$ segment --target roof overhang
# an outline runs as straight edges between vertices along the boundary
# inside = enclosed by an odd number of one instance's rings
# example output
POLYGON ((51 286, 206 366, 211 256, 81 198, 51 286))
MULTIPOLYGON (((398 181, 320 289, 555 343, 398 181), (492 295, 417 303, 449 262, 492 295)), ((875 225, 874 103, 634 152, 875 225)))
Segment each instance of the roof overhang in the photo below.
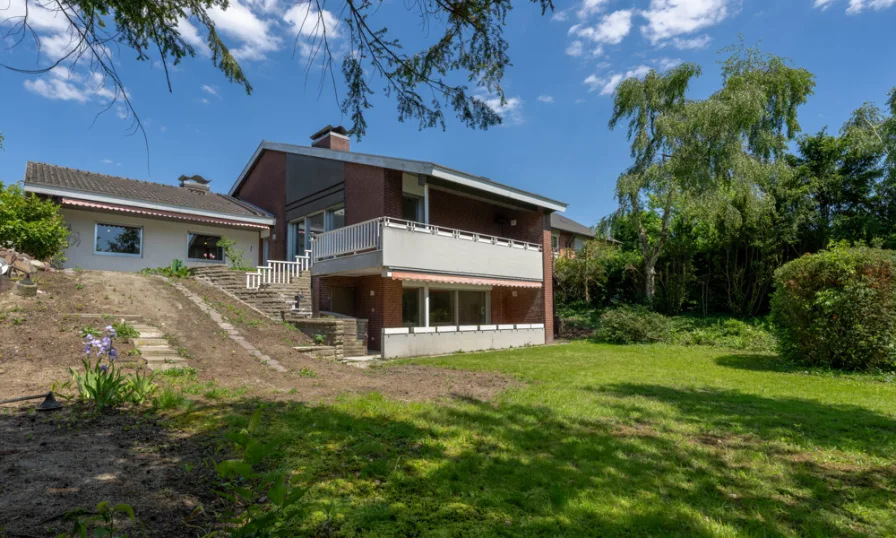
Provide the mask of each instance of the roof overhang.
POLYGON ((228 221, 258 227, 268 227, 274 225, 275 221, 273 217, 242 215, 205 210, 201 210, 166 204, 130 199, 76 190, 26 182, 24 184, 25 191, 33 193, 59 197, 72 201, 85 201, 137 209, 173 213, 184 216, 197 217, 203 217, 228 221))
POLYGON ((275 151, 290 154, 294 154, 397 170, 414 174, 430 176, 502 197, 560 212, 565 211, 567 204, 490 180, 448 168, 434 163, 320 148, 262 141, 229 191, 233 197, 264 151, 275 151))
POLYGON ((206 224, 236 227, 244 227, 267 230, 268 226, 259 224, 255 224, 226 219, 185 214, 176 212, 146 209, 116 204, 111 204, 66 198, 62 198, 60 204, 64 207, 111 212, 134 214, 147 217, 154 217, 195 222, 200 222, 206 224))
POLYGON ((430 283, 443 284, 510 287, 519 288, 542 288, 542 281, 528 281, 520 280, 465 276, 404 271, 389 271, 390 279, 397 280, 430 283))

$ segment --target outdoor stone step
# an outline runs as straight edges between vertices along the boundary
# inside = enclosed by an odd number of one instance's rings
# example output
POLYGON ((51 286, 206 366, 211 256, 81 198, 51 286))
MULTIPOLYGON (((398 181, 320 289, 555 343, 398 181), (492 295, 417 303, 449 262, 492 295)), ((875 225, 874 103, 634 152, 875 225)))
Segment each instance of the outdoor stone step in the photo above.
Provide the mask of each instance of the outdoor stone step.
POLYGON ((176 368, 184 368, 189 366, 187 362, 183 360, 173 360, 169 361, 147 361, 146 366, 150 369, 155 371, 160 370, 164 370, 176 368))
POLYGON ((133 343, 136 347, 151 346, 167 346, 168 342, 163 338, 145 338, 141 336, 137 338, 132 339, 133 343))
POLYGON ((176 355, 177 353, 170 346, 164 345, 166 346, 142 346, 138 347, 139 350, 142 356, 146 357, 155 356, 163 356, 176 355))

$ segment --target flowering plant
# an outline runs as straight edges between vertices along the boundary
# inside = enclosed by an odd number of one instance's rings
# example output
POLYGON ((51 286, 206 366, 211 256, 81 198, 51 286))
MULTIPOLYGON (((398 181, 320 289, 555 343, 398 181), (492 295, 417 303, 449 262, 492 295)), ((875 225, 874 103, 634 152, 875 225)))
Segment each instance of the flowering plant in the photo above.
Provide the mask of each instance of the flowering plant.
POLYGON ((84 353, 85 357, 82 361, 84 368, 83 373, 70 368, 73 380, 77 386, 80 397, 84 400, 92 401, 99 411, 121 404, 127 399, 129 382, 115 367, 115 363, 118 353, 113 344, 117 333, 112 326, 107 326, 101 338, 88 333, 84 339, 84 353))

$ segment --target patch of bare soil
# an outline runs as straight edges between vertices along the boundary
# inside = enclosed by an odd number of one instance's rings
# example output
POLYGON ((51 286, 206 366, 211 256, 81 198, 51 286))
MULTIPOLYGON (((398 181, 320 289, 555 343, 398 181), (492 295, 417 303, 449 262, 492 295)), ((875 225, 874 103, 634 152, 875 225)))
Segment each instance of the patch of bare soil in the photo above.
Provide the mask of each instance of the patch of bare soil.
POLYGON ((159 425, 153 417, 126 413, 99 416, 83 415, 73 406, 45 414, 13 410, 0 411, 0 536, 54 536, 70 530, 71 523, 64 521, 64 514, 77 508, 93 511, 99 502, 126 503, 133 507, 137 516, 136 524, 116 518, 116 526, 131 527, 133 536, 168 537, 196 535, 186 524, 196 507, 214 501, 208 494, 209 470, 199 463, 212 452, 211 448, 194 439, 181 439, 177 432, 159 425))
MULTIPOLYGON (((210 285, 188 279, 184 284, 222 314, 251 343, 264 353, 275 359, 290 371, 285 375, 271 372, 270 379, 271 390, 269 395, 274 398, 311 402, 328 401, 345 393, 361 394, 377 392, 393 399, 404 401, 430 400, 446 397, 460 397, 488 400, 515 382, 506 377, 486 372, 473 372, 407 365, 364 370, 325 359, 315 359, 296 351, 292 348, 308 341, 307 336, 291 326, 264 317, 210 285)), ((239 387, 245 381, 214 365, 209 365, 218 383, 230 387, 239 387)))

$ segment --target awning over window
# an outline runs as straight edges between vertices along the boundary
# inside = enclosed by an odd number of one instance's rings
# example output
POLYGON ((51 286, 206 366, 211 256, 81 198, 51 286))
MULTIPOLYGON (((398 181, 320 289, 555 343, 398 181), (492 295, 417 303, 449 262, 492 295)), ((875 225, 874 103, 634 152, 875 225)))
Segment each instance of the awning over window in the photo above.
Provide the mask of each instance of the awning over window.
POLYGON ((61 202, 64 207, 84 208, 142 215, 153 217, 161 217, 182 220, 241 227, 263 229, 267 229, 269 226, 228 219, 187 214, 161 210, 148 209, 109 203, 102 203, 76 199, 66 198, 62 198, 61 202))
POLYGON ((431 283, 476 285, 512 287, 521 288, 542 288, 542 282, 538 281, 526 281, 507 279, 503 279, 472 277, 400 271, 391 271, 391 278, 394 280, 400 280, 415 281, 431 283))

